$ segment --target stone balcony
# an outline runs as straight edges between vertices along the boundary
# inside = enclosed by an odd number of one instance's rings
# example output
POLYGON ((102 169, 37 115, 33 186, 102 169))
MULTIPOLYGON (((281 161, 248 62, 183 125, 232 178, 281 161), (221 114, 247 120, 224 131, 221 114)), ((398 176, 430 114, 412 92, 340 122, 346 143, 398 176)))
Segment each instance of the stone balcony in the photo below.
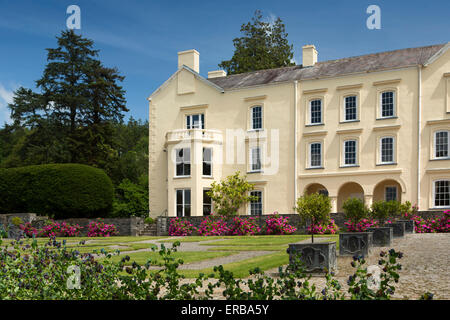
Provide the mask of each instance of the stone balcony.
POLYGON ((171 130, 166 133, 166 145, 169 144, 192 141, 213 142, 218 143, 222 143, 223 139, 222 132, 219 130, 194 129, 178 129, 176 130, 171 130))

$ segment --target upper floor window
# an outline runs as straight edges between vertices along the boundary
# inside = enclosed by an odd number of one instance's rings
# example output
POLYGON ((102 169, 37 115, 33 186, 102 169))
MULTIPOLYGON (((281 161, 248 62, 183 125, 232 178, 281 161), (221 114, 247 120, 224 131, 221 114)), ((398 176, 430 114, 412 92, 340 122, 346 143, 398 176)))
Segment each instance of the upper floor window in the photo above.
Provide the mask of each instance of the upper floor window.
POLYGON ((380 162, 383 163, 393 163, 394 161, 394 138, 392 137, 384 137, 380 139, 380 162))
POLYGON ((355 96, 348 96, 344 98, 344 117, 345 121, 350 121, 357 120, 357 97, 355 96))
POLYGON ((189 129, 204 129, 205 120, 204 118, 204 114, 193 114, 191 115, 187 115, 186 118, 186 128, 189 129))
POLYGON ((203 153, 202 172, 203 176, 212 176, 212 148, 203 148, 203 153))
POLYGON ((386 91, 381 93, 381 97, 380 102, 381 102, 380 113, 381 118, 385 118, 394 117, 395 115, 395 92, 393 91, 386 91))
POLYGON ((254 147, 250 149, 250 168, 252 172, 256 172, 261 171, 262 167, 261 162, 261 148, 259 147, 254 147))
POLYGON ((310 144, 310 167, 313 168, 318 168, 322 167, 322 144, 318 142, 316 142, 310 144))
POLYGON ((344 156, 344 166, 349 166, 356 165, 357 163, 357 141, 355 140, 346 140, 348 141, 344 141, 344 148, 343 152, 344 156))
POLYGON ((310 124, 321 124, 322 122, 322 100, 318 99, 314 100, 311 100, 310 103, 310 124))
POLYGON ((177 217, 184 217, 191 216, 191 190, 189 189, 178 189, 180 190, 176 190, 176 211, 177 217))
POLYGON ((449 158, 450 153, 449 134, 450 131, 438 131, 436 132, 435 133, 434 146, 435 154, 435 158, 449 158))
POLYGON ((263 211, 262 191, 251 191, 249 195, 255 197, 255 199, 251 201, 250 202, 250 215, 262 215, 263 211))
POLYGON ((175 150, 176 154, 176 176, 190 176, 191 163, 190 162, 190 148, 180 148, 182 149, 177 149, 175 150))
POLYGON ((440 180, 434 182, 434 206, 437 207, 450 207, 450 180, 440 180))
POLYGON ((254 130, 258 130, 262 129, 262 124, 263 118, 262 111, 262 106, 253 106, 251 109, 251 129, 254 130))

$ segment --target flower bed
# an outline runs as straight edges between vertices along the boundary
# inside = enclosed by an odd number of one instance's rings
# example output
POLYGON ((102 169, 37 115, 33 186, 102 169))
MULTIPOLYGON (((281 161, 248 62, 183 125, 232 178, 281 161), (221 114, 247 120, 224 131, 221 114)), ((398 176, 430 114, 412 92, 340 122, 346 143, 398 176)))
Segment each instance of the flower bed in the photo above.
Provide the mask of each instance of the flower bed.
POLYGON ((308 233, 313 234, 335 234, 339 231, 339 227, 338 227, 333 219, 330 219, 329 223, 327 224, 317 224, 312 226, 308 226, 307 231, 308 229, 308 233))
MULTIPOLYGON (((32 224, 28 222, 19 226, 19 228, 23 231, 25 236, 30 237, 79 237, 83 228, 77 224, 72 225, 64 221, 60 223, 52 220, 50 220, 42 229, 38 229, 32 226, 32 224)), ((87 227, 88 231, 87 236, 90 237, 107 237, 117 235, 117 229, 115 225, 111 224, 106 224, 102 221, 91 221, 87 227)))
POLYGON ((255 218, 248 218, 246 219, 238 217, 235 217, 230 224, 228 234, 231 235, 236 235, 240 236, 247 235, 255 235, 260 233, 262 229, 258 227, 256 223, 255 218))
POLYGON ((437 216, 428 218, 426 219, 422 217, 415 215, 411 216, 405 215, 405 218, 408 218, 414 221, 415 228, 415 232, 420 233, 446 233, 450 232, 450 210, 445 210, 442 217, 437 216))
POLYGON ((277 212, 275 212, 272 217, 266 219, 266 233, 269 235, 273 234, 274 235, 282 235, 291 234, 293 233, 298 229, 293 226, 289 224, 288 223, 288 218, 279 216, 277 212))
POLYGON ((203 220, 200 225, 200 226, 197 231, 199 235, 204 236, 221 236, 226 235, 228 234, 230 230, 228 227, 226 222, 221 218, 218 219, 212 216, 209 216, 203 220))
POLYGON ((379 225, 378 221, 371 219, 364 218, 357 222, 352 222, 354 221, 349 220, 343 223, 347 226, 346 227, 348 232, 363 232, 367 231, 368 228, 372 228, 380 226, 379 225))
POLYGON ((189 221, 185 220, 183 220, 177 217, 177 218, 172 219, 169 227, 169 231, 168 232, 170 236, 188 236, 190 235, 197 230, 189 221))

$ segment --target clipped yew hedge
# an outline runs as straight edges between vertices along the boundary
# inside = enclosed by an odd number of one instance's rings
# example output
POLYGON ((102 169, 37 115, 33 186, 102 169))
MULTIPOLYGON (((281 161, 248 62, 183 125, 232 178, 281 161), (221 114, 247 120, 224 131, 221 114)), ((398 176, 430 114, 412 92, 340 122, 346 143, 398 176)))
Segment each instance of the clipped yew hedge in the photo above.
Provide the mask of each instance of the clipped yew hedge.
POLYGON ((70 218, 82 218, 105 217, 111 212, 114 193, 112 182, 103 170, 85 165, 75 164, 47 164, 5 169, 0 169, 0 213, 35 213, 57 219, 70 218))

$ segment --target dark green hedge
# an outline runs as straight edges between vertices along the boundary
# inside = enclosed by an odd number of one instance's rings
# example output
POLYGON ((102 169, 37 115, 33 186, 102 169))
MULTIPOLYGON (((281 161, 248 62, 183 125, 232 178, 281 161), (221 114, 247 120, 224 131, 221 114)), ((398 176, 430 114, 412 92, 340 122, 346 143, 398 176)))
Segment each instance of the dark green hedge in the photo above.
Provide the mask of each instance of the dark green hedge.
POLYGON ((111 180, 102 170, 85 165, 75 164, 48 164, 6 169, 0 169, 0 213, 14 213, 25 212, 48 216, 56 219, 82 217, 90 218, 107 216, 111 212, 114 192, 111 180))

